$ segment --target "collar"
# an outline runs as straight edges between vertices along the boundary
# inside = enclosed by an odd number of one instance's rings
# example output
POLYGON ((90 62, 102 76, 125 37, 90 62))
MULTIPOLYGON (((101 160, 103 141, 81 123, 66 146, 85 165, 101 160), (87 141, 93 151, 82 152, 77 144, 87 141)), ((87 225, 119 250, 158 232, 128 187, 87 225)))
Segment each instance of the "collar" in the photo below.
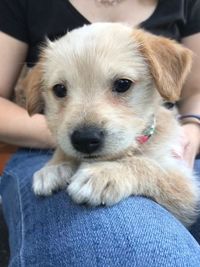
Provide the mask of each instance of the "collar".
POLYGON ((145 130, 144 130, 142 135, 137 137, 136 140, 141 144, 142 144, 146 143, 153 134, 154 134, 156 125, 156 121, 155 116, 153 116, 151 121, 150 126, 149 124, 145 130))

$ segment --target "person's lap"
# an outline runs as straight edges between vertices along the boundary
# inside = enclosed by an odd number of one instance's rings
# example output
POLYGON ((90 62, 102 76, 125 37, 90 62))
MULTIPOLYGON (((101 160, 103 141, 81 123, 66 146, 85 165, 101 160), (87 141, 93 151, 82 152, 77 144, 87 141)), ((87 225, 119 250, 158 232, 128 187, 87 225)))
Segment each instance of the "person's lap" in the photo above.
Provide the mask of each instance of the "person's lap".
MULTIPOLYGON (((131 197, 110 208, 104 207, 93 208, 74 204, 64 191, 56 193, 50 197, 36 197, 32 191, 32 174, 44 165, 51 155, 46 151, 36 151, 20 150, 13 158, 8 165, 4 173, 1 183, 1 191, 5 216, 9 229, 9 234, 11 253, 11 257, 10 266, 23 266, 27 267, 32 266, 45 266, 124 266, 151 267, 162 266, 200 266, 200 247, 187 230, 167 211, 151 200, 143 197, 131 197)), ((197 231, 197 225, 194 231, 197 231)))

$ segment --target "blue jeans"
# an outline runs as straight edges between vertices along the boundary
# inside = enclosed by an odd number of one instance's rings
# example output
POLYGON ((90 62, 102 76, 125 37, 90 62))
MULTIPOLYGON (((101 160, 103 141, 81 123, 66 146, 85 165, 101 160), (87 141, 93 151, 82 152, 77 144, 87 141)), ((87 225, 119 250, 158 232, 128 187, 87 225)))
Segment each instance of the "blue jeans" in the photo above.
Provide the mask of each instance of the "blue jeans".
MULTIPOLYGON (((112 207, 100 207, 94 208, 74 204, 65 192, 59 192, 49 197, 36 197, 32 191, 32 175, 48 161, 52 153, 48 151, 24 150, 17 152, 7 166, 1 181, 0 191, 2 196, 4 213, 9 230, 9 238, 11 254, 9 267, 60 267, 68 266, 93 267, 97 266, 102 267, 106 266, 141 267, 196 267, 200 266, 200 246, 185 227, 167 211, 152 200, 142 197, 131 197, 112 207)), ((192 230, 200 233, 200 222, 192 230)))

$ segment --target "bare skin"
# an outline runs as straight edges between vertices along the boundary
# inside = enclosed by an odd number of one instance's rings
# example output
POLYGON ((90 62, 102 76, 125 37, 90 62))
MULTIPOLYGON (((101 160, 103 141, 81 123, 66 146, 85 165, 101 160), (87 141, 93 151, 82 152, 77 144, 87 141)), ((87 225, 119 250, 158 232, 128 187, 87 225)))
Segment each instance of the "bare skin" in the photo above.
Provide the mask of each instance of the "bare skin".
POLYGON ((4 142, 16 145, 23 146, 28 146, 36 148, 46 148, 54 146, 54 142, 48 129, 44 116, 38 114, 31 118, 26 111, 9 100, 12 95, 14 86, 18 77, 24 62, 28 48, 27 44, 17 40, 1 32, 0 33, 0 56, 1 60, 0 65, 0 129, 0 140, 4 142))
MULTIPOLYGON (((10 101, 9 101, 21 69, 25 60, 28 49, 27 44, 0 32, 0 115, 0 140, 8 143, 26 147, 43 148, 54 147, 55 143, 47 127, 45 119, 43 115, 35 115, 30 118, 26 111, 10 101)), ((99 21, 126 22, 134 26, 136 26, 151 16, 157 5, 157 0, 127 0, 118 5, 111 7, 106 7, 94 1, 71 0, 71 2, 77 10, 87 18, 91 22, 99 21), (137 9, 137 13, 132 11, 137 9)), ((185 114, 193 113, 200 114, 200 107, 199 103, 200 97, 200 78, 199 74, 200 64, 200 33, 199 33, 183 39, 183 44, 194 51, 196 55, 194 58, 194 66, 183 91, 183 100, 181 104, 181 112, 185 114)), ((182 141, 183 146, 182 156, 192 168, 195 156, 199 152, 200 142, 200 129, 198 125, 190 123, 182 127, 185 135, 182 141)))
MULTIPOLYGON (((199 74, 200 66, 200 33, 191 36, 183 39, 182 42, 185 46, 192 50, 194 54, 193 61, 193 66, 190 75, 189 75, 182 92, 182 100, 180 106, 180 112, 183 114, 200 114, 200 78, 199 74)), ((187 124, 183 126, 183 132, 184 136, 182 141, 183 143, 182 149, 183 147, 182 155, 188 164, 188 165, 192 167, 194 163, 195 157, 200 151, 200 125, 192 123, 191 124, 187 124)))
POLYGON ((91 22, 119 22, 119 21, 127 23, 134 27, 138 25, 142 22, 148 19, 153 13, 156 8, 158 0, 127 0, 123 1, 119 4, 111 6, 104 5, 99 3, 95 0, 84 1, 80 0, 70 0, 71 4, 86 18, 91 22), (138 12, 134 12, 135 9, 138 12))

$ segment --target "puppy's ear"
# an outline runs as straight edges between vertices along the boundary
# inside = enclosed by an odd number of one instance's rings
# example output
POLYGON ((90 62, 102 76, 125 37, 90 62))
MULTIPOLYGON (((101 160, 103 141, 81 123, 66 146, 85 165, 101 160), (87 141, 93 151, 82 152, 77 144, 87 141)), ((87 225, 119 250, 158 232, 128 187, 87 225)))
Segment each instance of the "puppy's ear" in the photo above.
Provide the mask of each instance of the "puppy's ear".
POLYGON ((23 87, 25 91, 26 99, 26 107, 28 112, 30 116, 35 114, 43 112, 44 108, 44 102, 42 96, 42 73, 40 61, 33 69, 29 71, 29 72, 22 82, 21 87, 23 87))
POLYGON ((139 44, 138 48, 145 58, 148 63, 149 67, 158 91, 163 98, 169 101, 177 101, 180 97, 182 87, 185 80, 191 68, 192 62, 192 52, 188 49, 173 41, 164 37, 157 36, 146 32, 142 30, 134 30, 133 34, 135 39, 139 44))

